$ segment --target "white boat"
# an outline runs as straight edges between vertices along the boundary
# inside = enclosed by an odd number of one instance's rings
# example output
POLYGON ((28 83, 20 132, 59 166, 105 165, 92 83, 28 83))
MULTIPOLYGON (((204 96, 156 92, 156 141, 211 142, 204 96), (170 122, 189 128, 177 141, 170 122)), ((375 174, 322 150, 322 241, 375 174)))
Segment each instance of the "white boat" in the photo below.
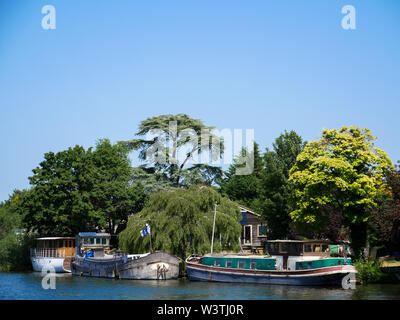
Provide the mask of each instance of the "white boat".
POLYGON ((36 238, 36 247, 30 249, 30 256, 32 264, 33 270, 39 272, 45 269, 49 269, 54 268, 55 273, 60 273, 71 272, 70 265, 71 261, 75 255, 75 237, 45 237, 41 238, 36 238))

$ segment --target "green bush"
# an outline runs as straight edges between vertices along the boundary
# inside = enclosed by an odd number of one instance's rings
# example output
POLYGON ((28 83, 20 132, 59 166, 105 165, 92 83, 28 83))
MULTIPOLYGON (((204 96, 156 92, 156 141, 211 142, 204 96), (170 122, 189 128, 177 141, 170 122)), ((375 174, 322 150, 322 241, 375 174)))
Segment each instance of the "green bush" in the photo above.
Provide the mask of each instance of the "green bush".
POLYGON ((381 268, 381 263, 378 261, 373 261, 369 259, 362 258, 354 262, 354 266, 356 267, 357 271, 357 276, 362 282, 367 283, 375 283, 383 281, 386 276, 382 271, 381 268))
POLYGON ((29 236, 18 236, 13 233, 9 233, 4 237, 0 239, 0 272, 7 272, 26 271, 31 270, 30 249, 32 241, 29 236))
POLYGON ((32 236, 25 234, 16 234, 14 230, 22 228, 22 216, 18 210, 19 208, 19 197, 22 192, 16 191, 10 198, 9 200, 0 203, 0 272, 26 271, 31 270, 30 253, 30 248, 32 244, 32 236))

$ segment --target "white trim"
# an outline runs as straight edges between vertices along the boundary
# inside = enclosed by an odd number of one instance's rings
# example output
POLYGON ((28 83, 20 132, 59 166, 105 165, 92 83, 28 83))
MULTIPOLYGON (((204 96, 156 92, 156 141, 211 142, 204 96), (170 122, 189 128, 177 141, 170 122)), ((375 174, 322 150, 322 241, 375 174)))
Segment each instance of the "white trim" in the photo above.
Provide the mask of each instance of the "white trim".
POLYGON ((257 237, 267 238, 266 237, 268 236, 266 235, 260 235, 259 232, 259 227, 261 226, 265 226, 268 230, 268 226, 261 224, 257 224, 257 237))
POLYGON ((243 228, 244 228, 243 233, 243 244, 246 245, 252 245, 253 241, 252 243, 252 225, 244 225, 243 228), (248 242, 244 242, 246 241, 245 236, 246 233, 245 230, 246 227, 250 227, 250 240, 249 244, 248 242))
POLYGON ((240 210, 243 211, 244 211, 253 215, 260 217, 262 215, 257 213, 256 213, 253 211, 243 206, 239 205, 240 210))

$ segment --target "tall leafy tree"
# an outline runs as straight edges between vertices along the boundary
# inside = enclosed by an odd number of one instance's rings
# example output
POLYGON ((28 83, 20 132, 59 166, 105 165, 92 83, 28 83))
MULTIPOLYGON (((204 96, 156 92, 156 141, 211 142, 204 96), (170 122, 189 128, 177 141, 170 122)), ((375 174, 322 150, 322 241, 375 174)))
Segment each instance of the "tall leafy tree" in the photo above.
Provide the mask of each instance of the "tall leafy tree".
POLYGON ((234 200, 243 205, 258 212, 262 209, 262 202, 261 202, 263 191, 262 184, 264 161, 260 153, 258 144, 254 142, 253 150, 250 150, 243 148, 240 155, 235 160, 234 164, 231 165, 225 175, 224 179, 221 183, 221 189, 222 193, 227 195, 230 199, 234 200), (252 173, 247 175, 237 175, 237 169, 245 165, 242 160, 246 155, 254 159, 254 164, 252 173))
MULTIPOLYGON (((130 150, 135 150, 139 151, 139 158, 144 161, 157 172, 163 173, 177 186, 181 186, 183 176, 193 176, 193 173, 198 173, 201 179, 201 172, 197 170, 189 172, 184 171, 194 156, 210 151, 214 157, 221 157, 223 153, 223 139, 213 133, 214 127, 205 125, 201 120, 191 118, 185 114, 169 115, 171 114, 152 117, 142 121, 139 126, 139 130, 135 135, 143 138, 129 140, 124 142, 130 150)), ((203 164, 202 169, 203 172, 206 166, 210 167, 208 173, 213 172, 213 168, 207 164, 203 164)))
POLYGON ((268 234, 271 239, 287 238, 291 236, 291 230, 290 226, 291 220, 290 215, 291 209, 289 199, 292 189, 292 185, 288 181, 290 170, 295 163, 297 157, 303 149, 305 144, 301 137, 293 130, 289 132, 285 131, 274 141, 272 150, 266 150, 263 159, 264 166, 261 187, 262 185, 262 198, 263 200, 261 212, 268 225, 268 234))
POLYGON ((295 208, 290 214, 296 225, 307 229, 320 230, 326 224, 328 215, 321 214, 326 206, 340 211, 343 217, 343 223, 350 228, 352 244, 356 256, 360 256, 362 248, 365 246, 367 234, 367 222, 370 216, 372 208, 376 207, 378 194, 387 189, 383 176, 385 171, 393 167, 392 163, 384 151, 374 146, 374 138, 370 130, 351 126, 352 127, 344 127, 339 130, 323 130, 321 138, 306 145, 290 172, 290 180, 294 185, 293 197, 295 208))
POLYGON ((89 231, 106 230, 111 233, 117 232, 125 227, 129 215, 141 210, 146 199, 142 185, 130 185, 130 163, 126 147, 121 144, 112 145, 108 139, 98 141, 95 151, 91 147, 87 150, 80 146, 56 153, 50 152, 45 154, 44 159, 37 168, 33 169, 33 176, 29 177, 32 188, 22 199, 26 214, 24 218, 25 225, 30 229, 46 235, 71 235, 83 230, 89 231))
POLYGON ((212 188, 204 186, 193 186, 188 189, 179 189, 160 192, 152 195, 149 201, 140 213, 129 218, 127 228, 119 234, 119 244, 124 251, 133 253, 148 252, 150 236, 141 237, 140 232, 148 222, 151 228, 151 236, 153 249, 166 251, 185 259, 189 253, 203 254, 210 251, 215 202, 218 203, 216 217, 214 251, 227 250, 238 250, 241 227, 239 222, 241 218, 240 211, 236 204, 221 195, 212 188))
POLYGON ((22 222, 24 214, 20 203, 21 201, 21 197, 26 191, 15 190, 8 200, 0 203, 0 272, 17 271, 23 271, 31 269, 31 262, 29 258, 29 250, 32 243, 30 235, 24 232, 22 222))
POLYGON ((144 190, 147 194, 151 194, 163 191, 169 190, 176 189, 176 185, 169 178, 167 174, 163 172, 159 172, 153 167, 147 167, 145 164, 140 166, 131 168, 131 183, 137 185, 135 184, 140 184, 143 186, 144 190))
POLYGON ((375 232, 376 244, 382 246, 386 249, 386 253, 390 254, 400 248, 400 169, 395 170, 391 170, 386 173, 386 181, 391 190, 387 193, 383 193, 377 208, 373 210, 371 220, 371 227, 375 232))

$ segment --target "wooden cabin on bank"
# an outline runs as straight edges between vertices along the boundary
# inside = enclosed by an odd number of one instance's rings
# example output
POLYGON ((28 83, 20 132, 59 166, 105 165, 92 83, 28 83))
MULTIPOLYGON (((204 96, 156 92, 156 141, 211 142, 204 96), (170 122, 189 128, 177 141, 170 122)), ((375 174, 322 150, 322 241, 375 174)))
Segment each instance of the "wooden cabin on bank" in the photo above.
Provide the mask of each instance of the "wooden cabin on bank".
POLYGON ((242 231, 240 241, 241 246, 243 250, 262 253, 264 249, 264 243, 267 238, 267 225, 261 222, 261 215, 243 206, 239 206, 241 211, 242 217, 240 223, 242 226, 242 231))

